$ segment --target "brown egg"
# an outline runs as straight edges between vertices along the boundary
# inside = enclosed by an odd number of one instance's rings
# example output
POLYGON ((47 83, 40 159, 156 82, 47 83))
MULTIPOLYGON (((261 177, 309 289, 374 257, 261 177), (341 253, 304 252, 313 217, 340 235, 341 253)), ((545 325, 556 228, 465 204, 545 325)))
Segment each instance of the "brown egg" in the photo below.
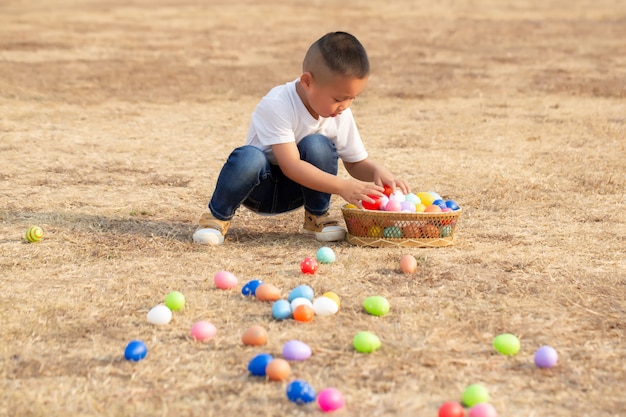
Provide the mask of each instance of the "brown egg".
POLYGON ((275 358, 269 362, 266 368, 266 374, 269 379, 275 381, 284 381, 288 379, 290 375, 291 369, 290 364, 286 360, 279 358, 275 358))
POLYGON ((439 238, 440 236, 440 232, 438 227, 432 224, 427 224, 422 227, 422 237, 425 238, 439 238))
POLYGON ((267 344, 267 332, 263 327, 256 325, 249 327, 243 334, 242 337, 242 341, 245 345, 254 346, 261 346, 267 344))
POLYGON ((281 291, 275 286, 271 284, 267 283, 263 283, 256 288, 255 294, 257 299, 261 301, 275 301, 281 298, 281 291))
POLYGON ((415 272, 417 268, 417 261, 415 257, 409 254, 406 254, 401 257, 400 262, 400 268, 404 274, 411 274, 415 272))

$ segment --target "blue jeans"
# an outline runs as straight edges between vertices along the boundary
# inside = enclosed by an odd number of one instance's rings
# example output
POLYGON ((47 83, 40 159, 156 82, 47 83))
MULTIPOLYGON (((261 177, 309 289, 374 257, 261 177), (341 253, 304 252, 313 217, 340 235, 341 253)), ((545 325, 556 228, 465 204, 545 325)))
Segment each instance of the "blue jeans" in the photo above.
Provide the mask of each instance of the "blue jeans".
MULTIPOLYGON (((287 212, 303 206, 313 215, 321 215, 327 212, 329 208, 331 195, 304 187, 285 176, 278 165, 271 164, 261 150, 253 146, 242 146, 233 151, 220 172, 214 192, 208 207, 214 217, 220 220, 230 220, 241 204, 257 213, 276 214, 287 212)), ((321 134, 313 134, 303 138, 298 144, 301 160, 307 161, 321 170, 334 175, 338 173, 338 156, 334 143, 321 134)))

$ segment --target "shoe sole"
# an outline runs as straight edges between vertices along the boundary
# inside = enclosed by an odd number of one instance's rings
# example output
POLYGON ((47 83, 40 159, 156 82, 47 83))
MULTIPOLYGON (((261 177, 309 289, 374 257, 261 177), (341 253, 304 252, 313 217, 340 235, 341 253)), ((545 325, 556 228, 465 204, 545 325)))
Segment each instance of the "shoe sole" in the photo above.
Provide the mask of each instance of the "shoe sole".
POLYGON ((302 230, 302 233, 307 236, 313 237, 317 240, 323 242, 331 242, 344 240, 346 236, 346 232, 345 229, 339 226, 326 226, 322 232, 317 232, 305 229, 302 230))
POLYGON ((205 245, 210 245, 214 246, 223 244, 224 240, 224 236, 216 229, 205 228, 196 231, 193 235, 193 241, 198 244, 205 245))

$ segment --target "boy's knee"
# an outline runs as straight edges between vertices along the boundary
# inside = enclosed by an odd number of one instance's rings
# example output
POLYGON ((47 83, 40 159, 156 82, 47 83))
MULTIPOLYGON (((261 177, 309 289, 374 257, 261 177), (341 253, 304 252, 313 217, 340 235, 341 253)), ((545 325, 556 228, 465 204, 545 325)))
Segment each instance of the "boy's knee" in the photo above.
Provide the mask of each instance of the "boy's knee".
POLYGON ((243 146, 235 149, 231 154, 227 162, 236 168, 242 176, 253 175, 257 176, 266 169, 268 162, 266 157, 262 150, 253 146, 243 146))
POLYGON ((305 137, 299 142, 298 146, 301 156, 306 160, 310 162, 318 158, 322 160, 336 159, 338 157, 335 145, 328 137, 320 134, 313 134, 305 137))

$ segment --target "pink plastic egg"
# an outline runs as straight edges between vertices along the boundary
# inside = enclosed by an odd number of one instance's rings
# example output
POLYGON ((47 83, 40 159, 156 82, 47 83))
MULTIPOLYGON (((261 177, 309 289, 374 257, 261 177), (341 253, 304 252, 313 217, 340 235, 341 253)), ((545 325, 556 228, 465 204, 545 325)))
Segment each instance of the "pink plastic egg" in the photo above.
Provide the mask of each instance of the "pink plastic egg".
POLYGON ((225 290, 230 289, 238 285, 238 280, 235 275, 230 272, 226 271, 220 271, 215 274, 214 279, 216 287, 225 290))
POLYGON ((385 208, 385 211, 389 211, 398 212, 402 210, 402 207, 401 202, 400 202, 396 200, 390 200, 387 204, 385 208))
POLYGON ((497 417, 497 412, 491 404, 487 403, 481 403, 472 407, 469 411, 469 417, 497 417))
POLYGON ((190 332, 193 339, 197 341, 204 342, 211 340, 215 336, 216 332, 216 327, 212 324, 208 322, 204 321, 197 321, 192 327, 190 332))
POLYGON ((337 410, 345 406, 345 401, 343 396, 340 391, 334 388, 325 388, 318 393, 317 401, 320 408, 323 412, 331 412, 337 410))

